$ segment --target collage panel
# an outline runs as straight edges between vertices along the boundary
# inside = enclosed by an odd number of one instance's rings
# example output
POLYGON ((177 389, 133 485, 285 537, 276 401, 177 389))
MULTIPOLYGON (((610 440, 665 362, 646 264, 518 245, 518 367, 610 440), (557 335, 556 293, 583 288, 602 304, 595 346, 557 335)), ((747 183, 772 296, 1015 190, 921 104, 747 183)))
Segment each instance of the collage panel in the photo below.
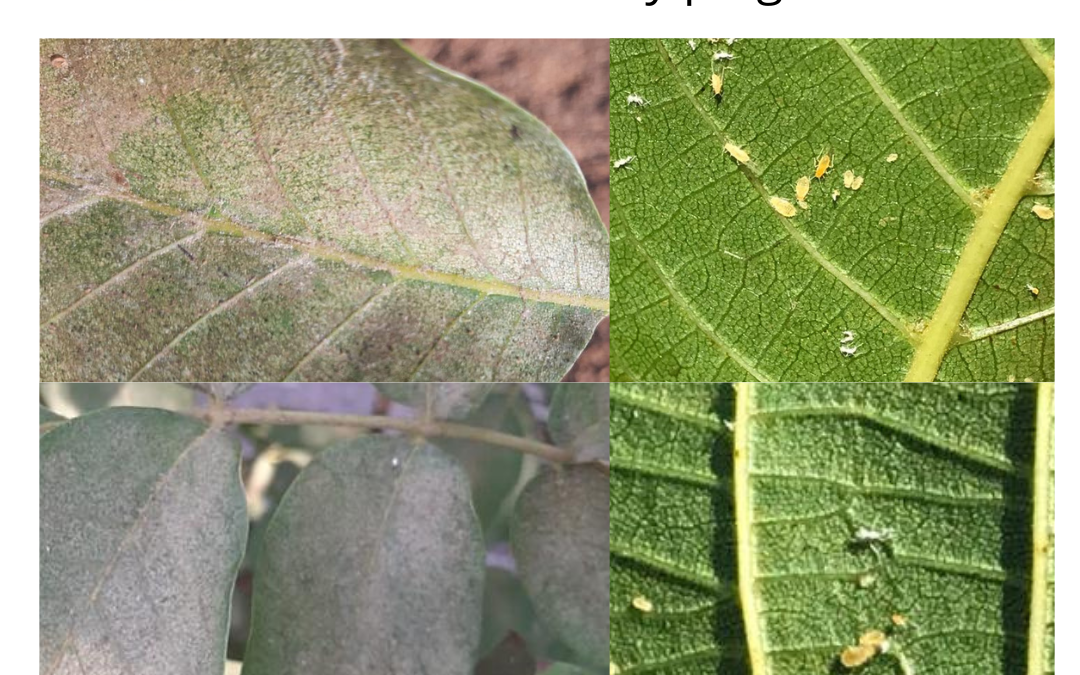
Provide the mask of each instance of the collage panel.
POLYGON ((101 384, 44 383, 40 389, 40 672, 46 674, 169 673, 173 675, 272 675, 326 673, 443 673, 447 675, 584 675, 601 672, 609 648, 608 393, 607 383, 451 384, 285 383, 180 385, 163 383, 101 384))
POLYGON ((1054 672, 1054 387, 1053 383, 723 384, 616 383, 611 386, 611 673, 717 674, 728 673, 909 675, 960 672, 1011 675, 1054 672))
POLYGON ((1054 41, 969 39, 841 40, 729 39, 613 39, 611 45, 612 361, 615 381, 942 381, 1054 381, 1054 41))
POLYGON ((40 381, 606 381, 608 377, 608 40, 68 40, 40 41, 40 381))

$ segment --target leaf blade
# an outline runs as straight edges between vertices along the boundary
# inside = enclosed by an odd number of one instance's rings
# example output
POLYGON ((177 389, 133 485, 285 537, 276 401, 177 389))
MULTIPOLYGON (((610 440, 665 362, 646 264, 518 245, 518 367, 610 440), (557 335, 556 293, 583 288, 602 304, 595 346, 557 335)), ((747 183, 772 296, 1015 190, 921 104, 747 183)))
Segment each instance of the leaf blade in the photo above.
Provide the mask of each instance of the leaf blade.
POLYGON ((569 152, 539 121, 482 86, 433 67, 391 42, 346 43, 285 41, 220 43, 105 41, 42 41, 43 170, 42 325, 42 379, 267 380, 271 379, 444 380, 558 380, 581 351, 607 307, 607 237, 569 152), (98 125, 101 140, 70 126, 72 118, 98 125), (47 56, 64 53, 67 66, 55 68, 47 56))
POLYGON ((245 502, 239 481, 239 453, 223 433, 173 413, 135 408, 107 410, 83 416, 56 428, 41 438, 41 661, 43 674, 149 667, 193 675, 219 669, 224 661, 230 598, 247 531, 245 502))
POLYGON ((378 437, 345 442, 322 452, 293 483, 270 523, 256 573, 255 614, 244 672, 253 675, 319 671, 471 673, 479 641, 483 569, 483 542, 469 500, 469 484, 462 471, 441 450, 402 439, 378 437), (327 511, 343 516, 327 523, 327 511))
MULTIPOLYGON (((634 163, 612 173, 613 290, 617 299, 612 325, 613 356, 620 378, 662 381, 875 381, 904 379, 917 349, 931 343, 951 348, 942 379, 960 379, 965 370, 981 380, 1004 380, 988 369, 1038 380, 1052 379, 1053 294, 1029 293, 1025 285, 1053 287, 1052 243, 1041 232, 1029 242, 1028 199, 1006 198, 1008 184, 1030 193, 1035 168, 1029 161, 1022 181, 1002 181, 1007 167, 1053 89, 1052 79, 1019 41, 858 41, 742 40, 731 48, 738 59, 724 78, 724 96, 717 101, 707 84, 716 67, 707 48, 694 48, 685 40, 614 40, 612 48, 612 100, 634 96, 649 102, 612 113, 612 156, 635 156, 634 163), (985 199, 996 191, 1011 223, 986 258, 960 267, 961 252, 985 199), (834 170, 811 182, 809 208, 782 219, 766 203, 772 197, 790 198, 798 178, 814 175, 817 156, 829 155, 834 170), (970 358, 987 352, 985 345, 951 346, 1014 319, 1034 325, 993 340, 996 360, 970 358), (953 274, 973 287, 944 303, 963 314, 930 321, 953 274), (861 190, 842 188, 840 174, 849 170, 866 178, 861 190), (840 337, 849 329, 858 335, 855 354, 840 352, 840 337), (739 164, 722 148, 731 144, 748 153, 748 162, 739 164), (983 104, 1001 115, 967 114, 983 104)), ((1032 154, 1052 160, 1045 134, 1032 154)), ((1054 187, 1038 180, 1040 195, 1054 187)))

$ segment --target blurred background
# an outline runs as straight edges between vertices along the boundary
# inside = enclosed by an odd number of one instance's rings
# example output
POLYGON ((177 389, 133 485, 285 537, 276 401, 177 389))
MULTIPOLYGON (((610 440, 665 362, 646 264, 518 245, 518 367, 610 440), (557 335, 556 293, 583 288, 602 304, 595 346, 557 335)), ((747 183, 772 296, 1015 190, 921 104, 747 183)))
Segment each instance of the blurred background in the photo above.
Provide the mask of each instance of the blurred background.
MULTIPOLYGON (((511 634, 521 637, 543 673, 546 663, 575 660, 569 650, 540 625, 518 576, 508 541, 510 517, 518 495, 544 462, 540 459, 503 448, 453 439, 432 439, 435 444, 456 457, 470 477, 474 503, 485 537, 487 563, 481 654, 487 654, 511 634)), ((249 627, 253 573, 265 527, 293 479, 316 455, 332 443, 370 433, 397 433, 316 426, 279 426, 241 425, 232 429, 240 445, 243 458, 242 470, 250 524, 247 552, 235 586, 229 644, 229 659, 239 661, 243 658, 249 627)), ((364 415, 415 416, 416 410, 384 397, 374 385, 363 383, 257 383, 230 400, 228 406, 235 409, 281 409, 364 415)), ((178 384, 133 383, 129 384, 45 383, 40 385, 40 404, 65 417, 74 417, 102 408, 114 406, 145 406, 184 412, 207 405, 205 394, 178 384)), ((547 425, 555 384, 502 384, 493 386, 481 405, 458 422, 553 443, 547 425)), ((605 396, 607 385, 575 385, 602 388, 605 396)))
MULTIPOLYGON (((584 174, 591 195, 605 226, 609 228, 609 57, 608 40, 484 40, 408 39, 402 41, 420 55, 483 83, 522 106, 549 126, 574 155, 584 174)), ((564 379, 568 381, 609 382, 609 340, 608 319, 603 319, 589 345, 564 379)))

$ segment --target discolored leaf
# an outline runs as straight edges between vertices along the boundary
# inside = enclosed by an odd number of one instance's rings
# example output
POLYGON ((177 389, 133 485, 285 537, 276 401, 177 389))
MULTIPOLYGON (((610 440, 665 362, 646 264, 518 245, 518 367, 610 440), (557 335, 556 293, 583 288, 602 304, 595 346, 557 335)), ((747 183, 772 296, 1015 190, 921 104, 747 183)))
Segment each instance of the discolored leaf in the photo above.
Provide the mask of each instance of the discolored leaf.
POLYGON ((41 376, 43 380, 265 381, 282 379, 336 381, 548 381, 561 379, 607 310, 608 238, 570 153, 541 122, 483 86, 431 65, 391 41, 211 41, 45 40, 41 41, 41 376))
POLYGON ((608 654, 608 585, 609 581, 608 516, 609 490, 607 474, 593 464, 546 468, 532 480, 519 497, 511 533, 512 544, 522 580, 541 620, 573 650, 582 663, 592 668, 602 668, 608 654))
POLYGON ((648 104, 615 106, 611 121, 611 156, 634 156, 633 164, 612 174, 612 285, 617 302, 611 321, 613 379, 636 381, 961 381, 1052 380, 1054 376, 1054 224, 1031 212, 1034 204, 1054 205, 1054 62, 1052 40, 741 40, 721 48, 735 56, 728 68, 714 58, 718 48, 700 40, 612 40, 611 99, 618 102, 634 95, 648 104), (724 71, 722 98, 707 85, 718 71, 724 71))
POLYGON ((469 484, 460 468, 440 450, 405 439, 381 436, 362 438, 327 448, 295 479, 269 525, 256 571, 253 627, 245 658, 244 675, 272 675, 343 672, 374 673, 440 673, 463 675, 472 671, 480 635, 484 556, 481 535, 469 499, 469 484))
POLYGON ((118 408, 88 414, 57 427, 42 437, 40 464, 40 672, 45 675, 121 672, 151 672, 197 675, 222 671, 232 587, 243 552, 247 528, 245 502, 239 479, 239 453, 233 442, 220 432, 177 414, 148 409, 118 408))

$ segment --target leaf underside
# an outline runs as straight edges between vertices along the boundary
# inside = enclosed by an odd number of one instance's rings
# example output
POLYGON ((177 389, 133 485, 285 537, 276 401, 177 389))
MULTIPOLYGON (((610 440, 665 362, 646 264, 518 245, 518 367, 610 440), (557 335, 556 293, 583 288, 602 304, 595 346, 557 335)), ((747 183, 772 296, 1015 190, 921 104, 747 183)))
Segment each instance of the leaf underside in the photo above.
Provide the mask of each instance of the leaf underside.
POLYGON ((730 385, 619 385, 612 386, 612 661, 625 673, 739 673, 771 674, 840 673, 839 654, 871 629, 890 634, 890 653, 876 655, 860 672, 880 674, 949 672, 1010 675, 1026 672, 1029 610, 1048 592, 1045 673, 1053 670, 1052 545, 1048 585, 1032 590, 1032 465, 1035 452, 1036 388, 1026 385, 745 385, 747 417, 738 418, 730 385), (746 476, 733 479, 733 435, 725 421, 743 435, 746 476), (873 547, 856 541, 858 528, 892 533, 888 543, 873 547), (732 503, 745 498, 747 538, 739 540, 732 503), (645 613, 631 605, 636 596, 647 596, 654 608, 645 613), (895 626, 892 615, 903 615, 908 627, 895 626))
POLYGON ((294 481, 268 527, 255 578, 253 629, 245 657, 244 675, 283 675, 289 673, 442 673, 462 675, 472 672, 480 637, 484 560, 482 538, 469 498, 469 483, 463 471, 443 451, 405 439, 380 436, 349 441, 324 451, 294 481))
POLYGON ((190 419, 159 410, 119 408, 88 414, 49 431, 41 439, 40 516, 40 662, 42 675, 76 675, 112 672, 155 672, 197 675, 220 671, 225 658, 230 597, 247 536, 246 507, 239 479, 239 452, 228 437, 190 419))
POLYGON ((959 324, 947 326, 937 379, 966 381, 1053 380, 1054 220, 1042 220, 1030 211, 1036 203, 1053 207, 1054 161, 1052 119, 1035 122, 1053 89, 1053 41, 983 40, 740 40, 729 46, 706 40, 613 40, 611 158, 634 157, 612 176, 612 286, 616 301, 611 332, 614 377, 639 381, 876 381, 904 379, 953 274, 979 277, 959 324), (996 214, 1008 221, 987 262, 971 269, 957 267, 962 250, 979 222, 996 214), (1021 180, 1016 201, 991 202, 995 189, 1004 193, 1009 162, 1034 150, 1043 164, 1021 180), (807 207, 789 218, 776 213, 767 200, 776 195, 796 204, 795 182, 811 176, 807 207), (725 68, 722 98, 714 96, 709 77, 725 68), (729 143, 749 153, 749 162, 740 165, 724 147, 729 143), (832 169, 814 180, 817 159, 829 155, 832 169), (843 186, 847 170, 865 180, 856 191, 843 186), (714 61, 716 51, 731 52, 735 59, 714 61), (845 330, 854 332, 854 341, 841 343, 845 330), (858 347, 854 356, 842 353, 840 347, 858 347), (627 102, 627 96, 641 97, 643 106, 627 102))
POLYGON ((480 85, 436 68, 391 41, 41 41, 41 375, 43 380, 265 381, 270 380, 557 380, 567 371, 607 309, 608 239, 571 155, 540 121, 480 85))

